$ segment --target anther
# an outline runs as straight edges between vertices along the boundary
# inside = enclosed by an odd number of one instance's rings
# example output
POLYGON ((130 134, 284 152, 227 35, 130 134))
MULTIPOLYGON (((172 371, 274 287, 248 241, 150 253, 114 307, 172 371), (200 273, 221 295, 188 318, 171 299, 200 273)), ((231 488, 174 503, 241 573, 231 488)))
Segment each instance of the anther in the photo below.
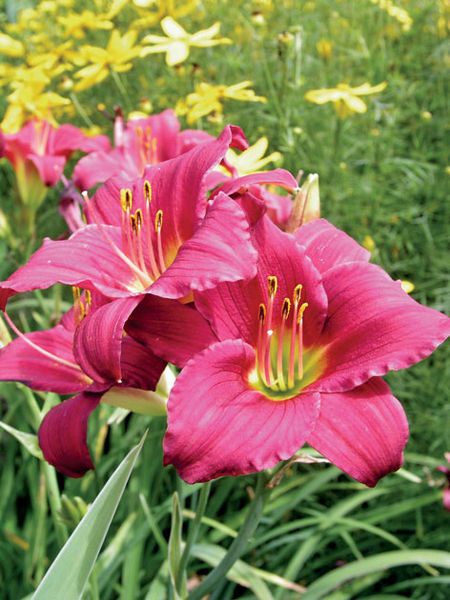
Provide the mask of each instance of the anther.
POLYGON ((277 289, 277 277, 275 276, 268 276, 268 289, 269 297, 272 298, 275 296, 277 289))
POLYGON ((120 199, 122 208, 124 212, 127 212, 131 210, 132 206, 132 195, 131 190, 127 188, 128 189, 121 189, 120 192, 120 199))
POLYGON ((259 307, 259 312, 258 317, 260 322, 263 323, 264 323, 266 316, 266 309, 264 304, 260 304, 259 307))
POLYGON ((299 284, 295 286, 293 296, 294 304, 296 307, 299 303, 301 298, 302 288, 303 288, 302 284, 299 284))
POLYGON ((299 309, 297 319, 297 324, 300 324, 302 320, 304 311, 308 306, 308 302, 307 304, 306 302, 302 304, 299 309))
POLYGON ((162 228, 163 212, 162 210, 158 210, 155 217, 155 230, 156 232, 160 232, 162 228))
POLYGON ((143 214, 141 209, 137 209, 134 215, 137 230, 139 230, 142 228, 143 222, 143 214))
POLYGON ((144 191, 144 196, 147 203, 150 203, 151 201, 152 191, 150 182, 147 180, 145 180, 144 183, 143 187, 144 191))
POLYGON ((287 298, 285 298, 283 302, 282 308, 281 311, 282 318, 286 321, 288 317, 290 312, 291 304, 290 300, 287 298))

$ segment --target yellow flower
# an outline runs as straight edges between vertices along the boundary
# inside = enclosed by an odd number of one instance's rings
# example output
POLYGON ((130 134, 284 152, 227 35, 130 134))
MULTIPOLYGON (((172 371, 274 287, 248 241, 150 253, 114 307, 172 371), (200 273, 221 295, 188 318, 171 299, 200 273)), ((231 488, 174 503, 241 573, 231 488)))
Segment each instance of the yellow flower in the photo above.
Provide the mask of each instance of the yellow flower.
POLYGON ((132 68, 132 60, 140 55, 142 49, 140 45, 134 46, 138 34, 134 31, 129 31, 122 36, 115 28, 112 33, 106 49, 94 46, 86 45, 81 47, 80 51, 80 55, 91 64, 83 68, 74 75, 77 78, 82 80, 74 86, 76 91, 84 90, 102 81, 109 75, 111 70, 118 72, 125 72, 132 68))
POLYGON ((376 245, 374 240, 373 239, 370 235, 366 235, 362 243, 363 247, 367 249, 370 253, 371 252, 375 249, 376 245))
POLYGON ((6 34, 0 32, 0 53, 10 57, 19 57, 23 55, 25 51, 23 44, 20 41, 13 38, 6 34))
POLYGON ((266 97, 257 96, 253 90, 247 88, 253 83, 250 81, 244 81, 231 86, 221 85, 214 85, 203 82, 198 85, 193 93, 189 94, 184 101, 178 101, 176 108, 177 115, 185 115, 189 124, 195 123, 200 118, 212 112, 221 114, 223 109, 221 101, 226 98, 245 101, 260 102, 267 102, 266 97))
POLYGON ((313 103, 319 104, 323 104, 327 102, 333 102, 334 107, 338 116, 342 119, 353 113, 365 113, 367 110, 367 106, 360 96, 369 95, 381 92, 386 88, 387 83, 383 82, 373 87, 367 82, 360 86, 353 88, 344 83, 339 83, 336 88, 326 89, 310 90, 305 95, 305 99, 313 103))
POLYGON ((226 157, 229 163, 236 168, 239 176, 243 176, 252 173, 259 172, 270 162, 276 162, 280 160, 281 156, 280 152, 274 152, 264 158, 264 155, 268 147, 268 139, 264 136, 244 151, 239 154, 239 155, 231 149, 228 150, 226 157))
POLYGON ((56 122, 52 117, 51 113, 52 109, 70 104, 69 100, 53 92, 45 91, 46 82, 30 79, 29 81, 17 83, 15 91, 8 96, 9 105, 1 125, 2 130, 6 133, 14 133, 19 130, 24 123, 31 118, 36 118, 42 120, 47 119, 56 126, 56 122))
POLYGON ((331 57, 333 52, 333 43, 330 41, 323 38, 316 43, 316 47, 319 54, 324 61, 328 61, 331 57))
POLYGON ((194 10, 201 0, 184 0, 181 6, 177 8, 174 5, 174 0, 132 0, 142 18, 133 21, 131 25, 134 29, 143 29, 160 23, 163 18, 169 16, 173 17, 175 19, 182 18, 194 10), (150 6, 154 5, 156 5, 156 11, 150 11, 150 6))
POLYGON ((114 25, 113 22, 105 18, 105 15, 99 15, 90 10, 84 10, 80 13, 72 12, 67 16, 58 16, 57 20, 65 29, 65 37, 80 39, 84 37, 86 33, 86 30, 94 30, 101 29, 105 30, 112 29, 114 25))
POLYGON ((220 23, 217 22, 207 29, 199 31, 193 34, 188 33, 171 17, 165 17, 160 24, 167 37, 151 34, 145 37, 142 41, 154 45, 144 48, 141 52, 141 58, 149 54, 162 52, 166 52, 166 63, 171 66, 181 63, 188 57, 190 47, 208 47, 220 44, 228 44, 232 41, 227 38, 212 39, 220 31, 220 23))
POLYGON ((401 282, 401 286, 404 291, 408 294, 409 294, 415 289, 415 285, 411 282, 406 280, 402 280, 401 282))

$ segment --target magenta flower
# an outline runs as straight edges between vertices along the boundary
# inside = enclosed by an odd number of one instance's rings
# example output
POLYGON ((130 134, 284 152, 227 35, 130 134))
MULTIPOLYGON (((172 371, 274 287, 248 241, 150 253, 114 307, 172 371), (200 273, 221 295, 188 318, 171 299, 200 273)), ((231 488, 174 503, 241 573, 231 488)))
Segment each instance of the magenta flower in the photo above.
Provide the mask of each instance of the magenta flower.
POLYGON ((129 120, 125 125, 121 112, 116 115, 114 137, 115 146, 113 149, 105 148, 84 157, 79 161, 74 170, 74 183, 80 190, 87 190, 98 183, 102 183, 111 177, 135 178, 142 177, 147 166, 153 165, 175 157, 186 152, 201 142, 212 141, 213 137, 205 132, 194 130, 187 130, 180 132, 180 124, 173 110, 168 109, 159 114, 145 118, 129 120))
POLYGON ((61 472, 72 477, 81 477, 89 469, 93 467, 86 441, 88 417, 98 404, 105 393, 110 389, 137 388, 141 390, 154 390, 166 363, 157 357, 148 349, 128 336, 123 337, 123 324, 139 299, 133 299, 134 303, 127 299, 105 304, 103 299, 93 296, 96 309, 91 303, 91 297, 88 293, 76 299, 75 308, 65 315, 61 323, 52 329, 22 335, 0 350, 0 381, 20 381, 35 390, 52 391, 59 394, 76 394, 50 410, 44 418, 39 430, 39 443, 46 460, 61 472), (104 319, 104 310, 114 313, 114 318, 104 319))
MULTIPOLYGON (((279 461, 288 459, 306 442, 355 479, 372 486, 384 475, 400 467, 408 433, 408 425, 403 409, 381 378, 388 370, 404 368, 428 356, 450 333, 450 320, 443 314, 414 302, 379 266, 367 263, 369 253, 346 235, 324 220, 314 221, 300 228, 293 237, 281 231, 265 216, 254 227, 253 242, 259 253, 257 277, 250 281, 218 284, 217 288, 194 294, 197 308, 209 323, 218 340, 189 360, 177 380, 168 402, 168 428, 164 443, 165 464, 173 464, 187 482, 205 481, 219 476, 244 474, 272 467, 279 461)), ((142 342, 153 326, 142 323, 142 342)), ((137 329, 133 314, 127 325, 129 332, 137 329)), ((178 346, 189 344, 189 338, 180 334, 178 346)))
POLYGON ((105 135, 88 137, 79 129, 69 124, 63 125, 55 129, 48 121, 40 121, 34 120, 29 122, 18 132, 14 134, 5 134, 5 155, 12 164, 15 169, 20 196, 25 204, 36 202, 36 189, 42 197, 46 187, 54 186, 59 180, 66 162, 74 151, 93 152, 99 150, 106 150, 109 146, 109 140, 105 135))
POLYGON ((256 252, 252 246, 246 214, 233 199, 222 193, 217 195, 211 202, 207 201, 204 179, 207 173, 220 162, 231 144, 244 148, 246 143, 240 128, 227 126, 219 138, 198 145, 185 154, 146 169, 144 177, 131 182, 120 179, 112 179, 99 189, 86 208, 89 225, 77 231, 67 240, 60 241, 44 240, 44 244, 30 259, 28 263, 13 274, 7 281, 0 283, 0 308, 4 308, 8 297, 17 292, 45 288, 57 282, 96 291, 109 298, 123 298, 150 292, 162 297, 178 299, 189 295, 192 290, 205 290, 213 287, 222 281, 234 281, 254 276, 256 268, 256 252))

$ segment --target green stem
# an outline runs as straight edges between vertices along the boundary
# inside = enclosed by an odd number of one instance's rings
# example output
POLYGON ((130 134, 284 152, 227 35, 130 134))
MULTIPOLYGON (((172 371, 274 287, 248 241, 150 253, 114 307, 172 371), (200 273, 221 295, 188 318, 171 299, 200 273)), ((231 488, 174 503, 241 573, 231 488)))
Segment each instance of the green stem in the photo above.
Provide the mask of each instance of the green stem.
POLYGON ((181 585, 190 556, 191 549, 194 544, 201 524, 201 520, 205 512, 206 507, 211 485, 211 482, 206 482, 201 488, 197 508, 196 506, 195 517, 190 527, 187 540, 180 560, 176 581, 176 588, 181 590, 181 585))
POLYGON ((251 504, 243 524, 238 534, 223 559, 195 589, 188 595, 188 600, 200 600, 220 582, 226 575, 235 562, 241 557, 245 550, 248 541, 254 532, 259 522, 262 515, 265 503, 270 494, 270 489, 265 487, 265 475, 261 472, 258 476, 254 499, 251 504))
POLYGON ((110 69, 110 72, 115 83, 118 89, 121 94, 128 109, 132 108, 130 101, 130 99, 126 89, 122 82, 122 81, 119 75, 114 69, 110 69))
POLYGON ((76 109, 80 115, 89 127, 93 127, 94 124, 88 115, 79 101, 77 96, 73 91, 70 95, 70 97, 75 106, 76 109))

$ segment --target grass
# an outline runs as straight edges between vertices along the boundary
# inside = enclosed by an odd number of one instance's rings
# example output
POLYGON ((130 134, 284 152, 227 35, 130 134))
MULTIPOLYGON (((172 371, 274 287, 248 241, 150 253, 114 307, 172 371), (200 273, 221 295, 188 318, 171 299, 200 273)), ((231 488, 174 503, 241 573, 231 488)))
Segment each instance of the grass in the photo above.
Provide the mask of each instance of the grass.
MULTIPOLYGON (((220 20, 222 33, 235 41, 232 46, 193 50, 184 66, 170 70, 158 54, 136 64, 134 69, 120 76, 129 96, 125 100, 111 79, 79 95, 81 103, 94 122, 107 131, 110 126, 94 109, 98 102, 133 106, 135 98, 148 97, 156 111, 172 106, 201 80, 231 84, 250 78, 257 93, 268 98, 267 104, 226 101, 223 121, 241 125, 251 143, 267 134, 271 149, 283 152, 282 166, 296 174, 299 169, 319 173, 323 215, 362 243, 368 234, 374 241, 373 259, 394 277, 414 282, 413 298, 441 311, 449 311, 448 251, 450 212, 446 144, 448 83, 444 62, 449 40, 436 35, 439 3, 424 0, 396 1, 415 19, 410 31, 404 32, 394 18, 369 0, 254 2, 216 0, 201 2, 197 10, 180 22, 191 32, 220 20), (389 82, 383 94, 367 98, 368 112, 339 121, 330 104, 315 106, 302 98, 309 89, 332 87, 343 81, 353 84, 389 82), (322 59, 315 46, 322 37, 334 42, 331 59, 322 59), (253 11, 261 11, 264 21, 258 25, 253 11)), ((245 586, 238 574, 219 583, 210 600, 269 598, 289 600, 301 597, 300 592, 283 588, 249 568, 260 569, 308 587, 318 578, 341 565, 394 550, 448 548, 449 520, 442 507, 442 478, 435 467, 444 462, 443 453, 450 448, 448 345, 408 371, 392 373, 386 379, 407 411, 412 433, 405 456, 406 475, 391 474, 370 491, 327 465, 294 465, 270 497, 260 524, 243 557, 245 586)), ((172 469, 161 469, 164 420, 133 415, 111 425, 107 424, 112 411, 104 406, 91 421, 89 433, 98 468, 78 481, 56 475, 57 487, 65 496, 62 513, 51 506, 54 476, 7 432, 0 432, 0 599, 17 600, 31 593, 60 549, 62 540, 74 527, 121 459, 149 427, 149 436, 112 525, 84 598, 145 600, 166 598, 167 571, 164 562, 170 527, 171 495, 177 488, 184 511, 184 540, 198 501, 198 486, 183 485, 172 469)), ((423 563, 377 571, 348 582, 325 597, 331 600, 356 598, 446 600, 449 573, 423 563)), ((242 522, 255 482, 255 477, 225 478, 214 482, 197 542, 227 548, 242 522)), ((10 312, 23 329, 47 327, 57 309, 57 295, 52 290, 39 296, 20 296, 11 302, 10 312)), ((27 391, 15 384, 0 384, 1 421, 25 432, 36 431, 27 391)), ((58 193, 52 190, 38 213, 36 243, 45 235, 56 237, 65 231, 57 210, 58 193)), ((8 165, 1 163, 1 208, 10 221, 17 210, 12 192, 13 176, 8 165)), ((21 263, 23 247, 12 249, 0 238, 0 276, 4 278, 21 263)), ((210 570, 198 548, 188 566, 192 586, 210 570)), ((204 118, 197 125, 217 135, 223 125, 204 118)), ((37 404, 54 401, 50 395, 36 393, 37 404)), ((129 8, 119 15, 119 25, 126 29, 129 8)), ((83 126, 78 114, 66 119, 83 126)))

